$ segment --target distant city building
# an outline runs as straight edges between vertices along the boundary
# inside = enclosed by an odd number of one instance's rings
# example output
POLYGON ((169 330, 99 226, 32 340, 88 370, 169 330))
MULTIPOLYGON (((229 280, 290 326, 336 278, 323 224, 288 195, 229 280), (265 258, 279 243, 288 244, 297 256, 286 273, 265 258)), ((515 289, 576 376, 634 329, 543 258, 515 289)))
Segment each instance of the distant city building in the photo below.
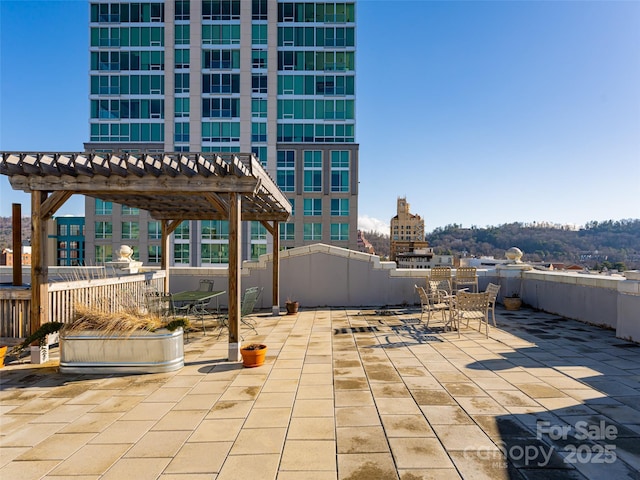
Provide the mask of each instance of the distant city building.
POLYGON ((49 244, 48 252, 56 257, 47 259, 47 265, 68 266, 78 266, 85 265, 85 218, 78 216, 63 216, 59 217, 54 217, 52 222, 49 222, 50 230, 48 234, 48 240, 54 244, 49 244))
POLYGON ((396 253, 396 261, 398 268, 425 269, 429 269, 438 266, 454 266, 454 259, 452 255, 435 255, 432 248, 422 248, 418 249, 415 249, 411 252, 396 253))
MULTIPOLYGON (((14 253, 12 249, 4 248, 0 254, 0 265, 7 266, 14 266, 14 253)), ((22 251, 21 258, 22 262, 21 265, 31 265, 31 246, 21 246, 22 251)))
POLYGON ((427 249, 429 244, 425 240, 424 220, 418 215, 410 213, 410 206, 405 197, 398 197, 397 202, 397 215, 392 218, 390 224, 390 260, 395 261, 398 254, 407 253, 411 253, 417 250, 427 249))
MULTIPOLYGON (((294 207, 290 221, 280 224, 280 247, 289 248, 320 242, 357 250, 358 146, 355 142, 355 1, 210 0, 140 1, 90 0, 90 138, 84 149, 94 152, 254 152, 294 207)), ((121 244, 132 246, 135 259, 153 265, 161 262, 160 225, 146 212, 85 197, 87 262, 94 264, 110 261, 121 244)), ((228 263, 228 226, 226 221, 185 221, 170 238, 169 262, 173 265, 205 266, 228 263)), ((271 241, 264 226, 258 222, 242 222, 242 259, 255 259, 267 251, 267 243, 271 241)))

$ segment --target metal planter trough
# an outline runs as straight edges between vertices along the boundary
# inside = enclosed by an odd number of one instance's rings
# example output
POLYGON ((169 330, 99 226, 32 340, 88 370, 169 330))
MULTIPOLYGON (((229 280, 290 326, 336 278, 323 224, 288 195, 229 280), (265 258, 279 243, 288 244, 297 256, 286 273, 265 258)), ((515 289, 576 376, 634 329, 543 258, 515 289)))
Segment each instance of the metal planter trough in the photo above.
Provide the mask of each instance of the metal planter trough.
POLYGON ((157 373, 174 371, 184 367, 184 356, 183 329, 179 328, 172 332, 165 329, 161 329, 154 332, 143 331, 124 336, 116 335, 106 335, 102 332, 96 331, 87 331, 70 334, 63 334, 60 338, 60 373, 108 374, 119 373, 157 373))

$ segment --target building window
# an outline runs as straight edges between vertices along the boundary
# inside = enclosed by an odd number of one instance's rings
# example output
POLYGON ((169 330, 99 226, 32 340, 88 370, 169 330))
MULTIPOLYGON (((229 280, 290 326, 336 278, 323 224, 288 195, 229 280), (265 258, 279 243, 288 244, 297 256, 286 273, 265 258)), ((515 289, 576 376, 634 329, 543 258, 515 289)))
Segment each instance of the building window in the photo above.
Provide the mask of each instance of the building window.
POLYGON ((71 224, 70 226, 69 224, 69 235, 72 236, 83 236, 84 234, 84 225, 75 224, 71 224))
POLYGON ((108 221, 96 221, 95 224, 95 239, 108 239, 112 238, 112 222, 108 221))
POLYGON ((267 164, 267 147, 259 146, 252 146, 251 151, 256 155, 262 166, 266 168, 267 164))
POLYGON ((201 221, 201 238, 204 240, 227 240, 229 237, 229 226, 228 221, 224 220, 210 220, 206 221, 201 221))
POLYGON ((267 0, 252 0, 252 20, 268 20, 267 11, 267 0))
POLYGON ((175 49, 175 69, 189 68, 190 64, 190 49, 175 49))
POLYGON ((183 93, 189 93, 189 73, 175 73, 175 80, 174 93, 178 94, 183 93))
POLYGON ((322 240, 322 223, 305 223, 303 226, 303 240, 322 240))
POLYGON ((221 70, 236 69, 240 68, 240 50, 236 49, 233 50, 225 49, 226 50, 218 49, 212 50, 203 50, 202 57, 203 55, 203 69, 210 69, 221 70))
POLYGON ((188 143, 190 137, 189 130, 190 130, 188 122, 182 122, 180 123, 175 123, 174 140, 177 143, 188 143))
POLYGON ((130 207, 123 205, 121 211, 122 215, 139 215, 139 209, 134 207, 130 207))
POLYGON ((267 45, 267 24, 252 24, 252 45, 267 45))
POLYGON ((68 234, 68 225, 66 224, 58 224, 58 236, 67 236, 68 234))
POLYGON ((203 18, 206 20, 240 20, 240 0, 202 0, 202 8, 203 18))
POLYGON ((175 0, 175 20, 190 20, 190 0, 175 0))
POLYGON ((251 240, 266 240, 267 236, 267 232, 266 227, 257 221, 251 221, 251 240))
POLYGON ((349 199, 331 199, 331 216, 349 216, 349 199))
POLYGON ((240 45, 240 24, 224 25, 205 25, 202 26, 202 45, 240 45))
POLYGON ((322 199, 308 198, 303 199, 303 216, 322 216, 322 199))
POLYGON ((150 263, 159 264, 161 261, 161 246, 159 245, 149 245, 148 248, 148 262, 150 263))
POLYGON ((294 240, 295 238, 294 231, 295 233, 295 225, 292 223, 281 223, 279 224, 280 232, 280 240, 294 240))
POLYGON ((95 245, 95 258, 96 264, 100 264, 105 262, 112 261, 112 245, 95 245))
POLYGON ((252 101, 252 118, 267 118, 267 100, 262 98, 252 98, 251 103, 252 101))
POLYGON ((267 253, 267 246, 268 245, 260 243, 262 244, 251 244, 251 260, 258 260, 260 255, 263 255, 267 253))
POLYGON ((106 202, 102 200, 98 199, 95 199, 95 214, 98 215, 111 215, 112 213, 112 202, 106 202))
POLYGON ((190 98, 175 98, 175 118, 184 118, 190 116, 190 98))
POLYGON ((304 184, 303 188, 304 192, 322 192, 322 151, 304 151, 304 184))
POLYGON ((292 150, 281 150, 277 152, 277 164, 276 168, 277 170, 276 174, 278 187, 284 192, 293 192, 295 185, 295 152, 292 150))
POLYGON ((331 192, 349 192, 349 167, 350 163, 349 158, 350 151, 331 151, 331 192))
POLYGON ((190 25, 175 25, 175 45, 189 45, 190 41, 190 25))
POLYGON ((268 57, 267 50, 256 49, 252 49, 252 68, 259 69, 267 69, 267 59, 268 57))
POLYGON ((349 223, 340 223, 336 224, 330 224, 330 236, 331 240, 341 241, 348 240, 349 234, 349 223))
POLYGON ((267 142, 267 123, 252 123, 252 142, 267 142))
POLYGON ((122 222, 122 234, 121 239, 139 239, 139 222, 122 222))
POLYGON ((240 98, 202 98, 202 118, 226 118, 239 117, 239 106, 240 98))
POLYGON ((174 244, 174 264, 189 264, 189 244, 185 243, 181 244, 174 244))
POLYGON ((227 243, 205 243, 201 245, 201 260, 203 264, 223 264, 228 263, 229 253, 229 248, 227 243))
POLYGON ((267 75, 261 74, 252 74, 252 93, 260 93, 264 94, 268 93, 267 86, 268 88, 267 75))
POLYGON ((176 229, 174 232, 174 239, 179 239, 188 240, 190 237, 189 233, 190 227, 189 229, 190 226, 188 221, 183 221, 176 229))
POLYGON ((161 222, 157 221, 149 221, 147 225, 148 231, 148 239, 151 240, 161 239, 162 235, 161 222))

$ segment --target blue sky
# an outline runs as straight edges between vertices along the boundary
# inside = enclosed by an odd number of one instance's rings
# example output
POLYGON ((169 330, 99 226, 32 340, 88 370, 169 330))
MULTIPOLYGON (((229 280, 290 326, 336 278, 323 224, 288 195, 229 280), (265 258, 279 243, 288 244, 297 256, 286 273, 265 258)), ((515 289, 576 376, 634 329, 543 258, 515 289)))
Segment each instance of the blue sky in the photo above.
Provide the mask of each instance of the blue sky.
MULTIPOLYGON (((396 212, 396 197, 405 195, 413 213, 423 216, 427 232, 450 223, 481 227, 516 221, 582 224, 591 220, 640 218, 640 1, 445 1, 359 0, 357 12, 357 140, 360 145, 359 223, 363 228, 385 227, 396 212)), ((88 4, 82 0, 57 1, 0 0, 0 150, 81 151, 88 136, 88 4)), ((30 209, 28 196, 12 190, 3 175, 0 179, 0 216, 10 216, 12 202, 21 202, 23 213, 30 209)), ((82 200, 73 198, 59 213, 82 214, 82 200)))

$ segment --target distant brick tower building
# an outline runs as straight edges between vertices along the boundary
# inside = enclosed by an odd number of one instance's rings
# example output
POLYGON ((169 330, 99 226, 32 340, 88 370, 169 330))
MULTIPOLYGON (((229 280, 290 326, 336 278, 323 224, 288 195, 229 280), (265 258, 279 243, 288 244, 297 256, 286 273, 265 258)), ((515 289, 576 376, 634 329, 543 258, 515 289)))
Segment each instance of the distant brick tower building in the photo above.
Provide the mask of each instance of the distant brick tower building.
POLYGON ((418 215, 410 213, 410 206, 405 197, 398 197, 397 202, 397 215, 392 218, 390 224, 390 260, 395 262, 397 254, 412 252, 417 249, 426 249, 429 244, 425 240, 424 220, 418 215))

